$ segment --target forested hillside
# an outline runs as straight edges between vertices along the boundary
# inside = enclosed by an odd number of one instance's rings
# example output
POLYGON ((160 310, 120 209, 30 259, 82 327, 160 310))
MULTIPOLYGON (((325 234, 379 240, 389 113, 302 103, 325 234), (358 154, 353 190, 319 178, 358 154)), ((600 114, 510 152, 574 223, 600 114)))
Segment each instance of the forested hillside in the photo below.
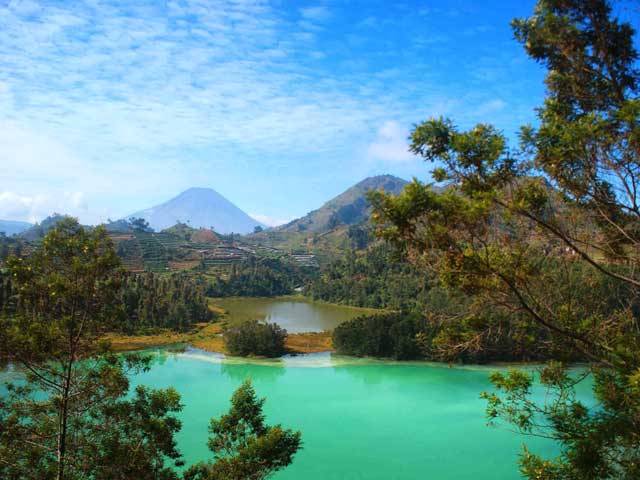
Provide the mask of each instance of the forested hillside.
POLYGON ((393 194, 399 193, 407 182, 397 177, 390 175, 381 175, 367 178, 358 183, 339 195, 325 203, 322 207, 309 213, 303 217, 277 228, 278 231, 291 232, 325 233, 341 225, 354 225, 368 221, 371 210, 366 194, 371 190, 380 190, 393 194))
POLYGON ((429 288, 429 277, 408 262, 396 248, 382 242, 376 242, 369 247, 362 250, 351 248, 342 256, 337 257, 322 269, 319 276, 305 286, 305 293, 315 299, 356 306, 400 310, 417 310, 426 304, 429 288))
MULTIPOLYGON (((111 329, 128 334, 150 332, 159 329, 170 329, 178 331, 188 331, 197 323, 211 321, 214 317, 208 306, 205 296, 206 282, 196 277, 177 274, 161 276, 152 273, 136 274, 117 272, 111 280, 117 285, 117 307, 112 313, 111 329)), ((21 311, 20 297, 14 287, 11 277, 0 270, 0 314, 13 315, 21 311)))
POLYGON ((250 257, 245 260, 232 266, 228 275, 222 276, 210 276, 206 290, 207 295, 211 297, 242 296, 273 296, 291 294, 313 273, 307 268, 301 267, 290 261, 275 259, 250 257))

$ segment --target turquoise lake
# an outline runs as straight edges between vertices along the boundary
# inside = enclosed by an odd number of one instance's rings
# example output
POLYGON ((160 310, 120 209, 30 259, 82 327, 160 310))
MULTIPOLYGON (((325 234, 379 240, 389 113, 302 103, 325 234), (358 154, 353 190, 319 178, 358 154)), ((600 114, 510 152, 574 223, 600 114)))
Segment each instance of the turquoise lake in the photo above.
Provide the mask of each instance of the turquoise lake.
MULTIPOLYGON (((275 475, 275 479, 335 480, 378 479, 518 479, 517 456, 524 441, 535 452, 551 456, 558 451, 551 442, 519 436, 503 428, 487 427, 484 415, 485 404, 479 397, 480 392, 491 388, 487 375, 496 368, 485 367, 453 368, 438 365, 414 363, 406 364, 343 359, 326 354, 309 355, 271 363, 228 360, 196 350, 180 353, 156 351, 157 361, 151 370, 134 378, 134 384, 140 383, 159 388, 173 386, 180 392, 184 406, 182 414, 183 427, 178 439, 187 464, 210 457, 206 447, 208 421, 213 416, 219 416, 228 409, 230 395, 247 378, 251 378, 259 395, 267 398, 265 409, 267 421, 302 430, 304 447, 289 468, 275 475)), ((586 383, 581 393, 586 400, 590 397, 586 383)))

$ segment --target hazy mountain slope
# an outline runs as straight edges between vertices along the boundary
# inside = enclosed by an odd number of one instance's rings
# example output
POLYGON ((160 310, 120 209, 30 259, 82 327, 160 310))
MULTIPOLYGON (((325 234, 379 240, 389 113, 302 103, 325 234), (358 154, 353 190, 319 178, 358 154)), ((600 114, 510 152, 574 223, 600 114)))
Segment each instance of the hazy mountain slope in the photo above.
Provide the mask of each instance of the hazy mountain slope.
POLYGON ((370 214, 370 206, 365 194, 370 190, 377 190, 381 189, 387 192, 396 194, 400 192, 408 182, 392 175, 382 175, 380 176, 368 177, 326 203, 320 208, 309 213, 305 216, 278 228, 279 231, 320 233, 331 230, 339 225, 351 225, 360 223, 367 220, 370 214))
POLYGON ((228 200, 211 188, 192 188, 183 192, 176 197, 162 204, 134 213, 128 217, 141 217, 148 221, 153 230, 159 231, 173 226, 177 223, 183 222, 194 228, 211 228, 215 231, 223 234, 234 233, 251 233, 256 226, 263 226, 261 223, 252 218, 228 200))
POLYGON ((4 235, 10 236, 15 234, 19 234, 25 231, 33 226, 31 223, 19 221, 4 220, 0 220, 0 232, 6 233, 4 235))

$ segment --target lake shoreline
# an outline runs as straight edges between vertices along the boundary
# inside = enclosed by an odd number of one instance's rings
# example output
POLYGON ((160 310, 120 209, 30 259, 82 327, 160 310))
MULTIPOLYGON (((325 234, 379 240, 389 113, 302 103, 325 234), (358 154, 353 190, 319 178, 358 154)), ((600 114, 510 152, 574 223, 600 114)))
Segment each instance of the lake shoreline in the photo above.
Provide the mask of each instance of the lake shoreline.
MULTIPOLYGON (((429 360, 398 360, 390 358, 366 357, 360 357, 336 354, 334 350, 296 351, 291 351, 280 357, 271 358, 256 356, 241 357, 229 355, 224 348, 223 344, 218 348, 215 342, 202 341, 198 342, 179 341, 171 342, 171 336, 166 336, 166 343, 136 342, 139 337, 133 337, 134 341, 127 341, 125 337, 116 337, 116 342, 111 344, 115 351, 122 353, 138 351, 160 351, 184 355, 206 361, 213 361, 217 363, 262 365, 276 367, 324 367, 382 365, 415 366, 472 370, 482 370, 491 371, 497 369, 517 368, 522 369, 536 369, 541 367, 545 364, 538 362, 491 362, 483 364, 440 362, 429 360)), ((574 364, 571 368, 586 368, 585 364, 574 364)), ((297 334, 293 337, 306 337, 306 335, 297 334)))
POLYGON ((259 357, 233 357, 228 355, 222 334, 225 328, 256 317, 268 321, 253 310, 239 315, 234 310, 240 304, 244 309, 246 302, 254 301, 258 304, 272 302, 298 302, 310 305, 322 305, 348 311, 352 314, 361 313, 382 312, 378 310, 316 301, 303 295, 285 295, 274 297, 209 297, 209 308, 218 315, 218 320, 210 323, 196 324, 192 331, 183 333, 167 330, 145 335, 108 334, 105 338, 116 352, 122 352, 174 347, 189 348, 216 355, 223 355, 236 361, 242 359, 252 362, 276 362, 293 358, 321 354, 332 355, 340 359, 340 363, 377 363, 411 365, 409 364, 443 366, 454 368, 472 366, 494 368, 507 368, 511 367, 524 368, 535 368, 544 364, 540 361, 497 361, 480 364, 468 364, 460 362, 441 362, 423 359, 409 360, 396 360, 392 358, 376 357, 361 357, 336 355, 332 342, 332 330, 296 332, 289 332, 285 341, 286 355, 270 359, 259 357))
MULTIPOLYGON (((192 332, 180 333, 168 331, 147 335, 137 335, 109 334, 104 337, 115 351, 119 352, 136 351, 153 348, 184 344, 212 353, 227 354, 222 335, 224 325, 223 321, 209 324, 199 324, 192 332)), ((285 344, 288 354, 299 355, 334 351, 331 342, 331 331, 319 332, 293 333, 288 335, 285 344)))

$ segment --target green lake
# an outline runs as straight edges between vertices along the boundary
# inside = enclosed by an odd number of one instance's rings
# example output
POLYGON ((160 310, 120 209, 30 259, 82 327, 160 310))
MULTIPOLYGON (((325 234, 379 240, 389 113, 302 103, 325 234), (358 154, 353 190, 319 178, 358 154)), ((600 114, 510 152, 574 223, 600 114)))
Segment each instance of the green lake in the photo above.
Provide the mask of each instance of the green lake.
MULTIPOLYGON (((415 362, 403 363, 346 358, 324 353, 265 361, 227 358, 193 349, 178 353, 161 349, 150 352, 156 357, 151 370, 133 377, 133 385, 142 384, 157 388, 175 387, 181 394, 184 407, 181 416, 183 427, 178 436, 178 443, 187 464, 211 458, 206 446, 209 419, 227 411, 232 393, 246 378, 251 378, 258 394, 267 398, 265 409, 268 423, 302 430, 304 448, 296 455, 293 465, 272 477, 277 480, 388 480, 398 479, 471 480, 519 479, 517 457, 524 442, 535 452, 550 456, 558 452, 553 442, 523 437, 503 428, 487 427, 484 415, 485 403, 479 397, 480 392, 491 389, 488 374, 499 367, 480 367, 450 368, 446 365, 415 362)), ((254 318, 278 323, 291 332, 319 331, 329 329, 368 310, 310 302, 294 296, 276 299, 232 298, 213 300, 229 312, 227 320, 232 323, 254 318)), ((580 396, 586 400, 590 399, 589 384, 582 382, 580 396)), ((0 374, 0 383, 13 375, 7 370, 0 374)))
MULTIPOLYGON (((278 423, 303 431, 304 449, 298 453, 292 466, 273 477, 280 480, 289 479, 321 480, 390 479, 520 479, 516 464, 517 456, 524 441, 536 452, 551 455, 557 450, 551 442, 521 437, 503 428, 487 428, 484 416, 484 404, 478 393, 489 388, 488 375, 492 367, 451 368, 432 364, 380 362, 340 358, 325 354, 308 355, 269 363, 234 360, 196 350, 181 353, 157 352, 157 361, 151 370, 134 378, 134 382, 156 387, 174 386, 181 393, 184 406, 182 414, 183 428, 179 436, 179 445, 188 464, 210 456, 206 446, 208 420, 228 410, 230 396, 245 378, 251 378, 259 395, 267 398, 265 412, 269 423, 278 423)), ((588 399, 587 384, 583 396, 588 399)))
POLYGON ((228 313, 228 323, 236 323, 255 319, 271 323, 276 323, 291 333, 318 332, 334 329, 339 324, 360 315, 373 312, 377 310, 324 303, 311 301, 302 296, 298 297, 293 296, 289 297, 263 298, 233 297, 212 299, 212 303, 225 309, 228 313))

